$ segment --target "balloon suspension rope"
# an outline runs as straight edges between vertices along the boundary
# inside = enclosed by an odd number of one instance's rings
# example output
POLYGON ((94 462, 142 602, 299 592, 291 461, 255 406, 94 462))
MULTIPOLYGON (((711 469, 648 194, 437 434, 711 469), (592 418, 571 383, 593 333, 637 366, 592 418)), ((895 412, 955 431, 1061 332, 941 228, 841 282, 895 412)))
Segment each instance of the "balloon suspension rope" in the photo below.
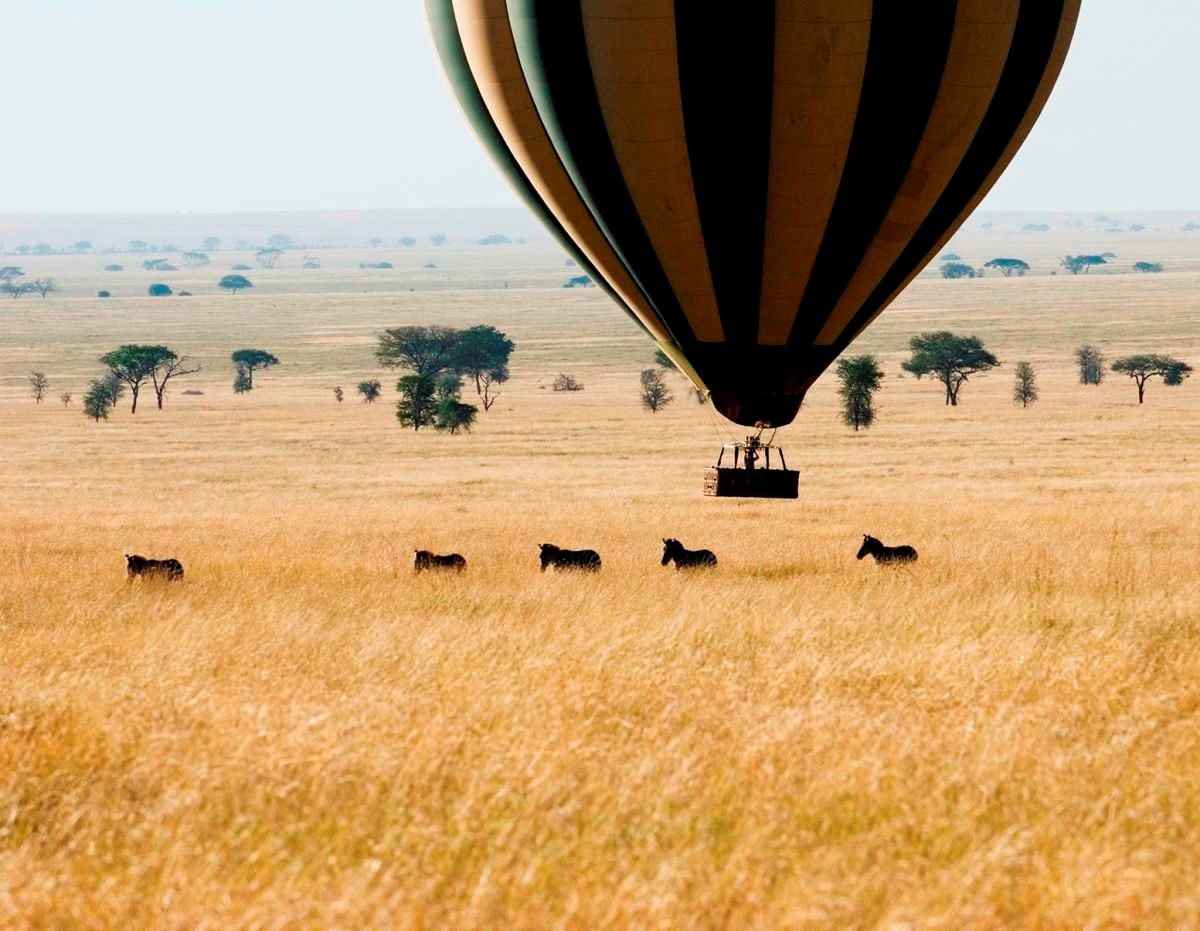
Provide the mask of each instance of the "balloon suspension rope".
POLYGON ((706 396, 704 405, 707 410, 719 443, 723 446, 727 444, 732 445, 737 442, 736 438, 728 426, 721 421, 712 404, 711 398, 706 396))

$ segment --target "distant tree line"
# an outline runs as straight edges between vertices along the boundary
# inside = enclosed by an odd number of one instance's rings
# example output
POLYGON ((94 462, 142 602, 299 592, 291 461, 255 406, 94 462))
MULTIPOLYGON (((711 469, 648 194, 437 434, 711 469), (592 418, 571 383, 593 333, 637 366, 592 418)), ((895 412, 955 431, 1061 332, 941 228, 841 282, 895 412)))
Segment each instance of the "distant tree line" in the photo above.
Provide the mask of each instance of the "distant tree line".
MULTIPOLYGON (((948 253, 940 257, 941 264, 939 270, 941 277, 948 279, 975 278, 983 275, 985 269, 996 269, 1005 277, 1023 277, 1031 268, 1023 259, 1008 257, 997 257, 987 261, 978 269, 962 261, 958 254, 948 253)), ((1060 259, 1059 265, 1074 275, 1082 273, 1087 274, 1091 267, 1110 264, 1109 260, 1115 258, 1112 253, 1068 255, 1060 259)), ((1162 262, 1138 261, 1128 266, 1139 273, 1158 273, 1163 271, 1162 262)))
MULTIPOLYGON (((957 335, 949 331, 920 333, 909 340, 910 358, 900 366, 918 378, 931 376, 941 385, 946 406, 958 406, 961 388, 971 376, 999 366, 1000 362, 977 338, 957 335)), ((870 427, 876 420, 875 394, 880 388, 884 374, 873 354, 839 358, 835 371, 839 382, 840 416, 843 422, 857 431, 870 427)), ((1192 365, 1173 356, 1157 353, 1144 353, 1120 357, 1107 366, 1107 370, 1129 376, 1137 386, 1139 404, 1144 402, 1146 384, 1153 378, 1161 378, 1165 386, 1178 386, 1193 372, 1192 365)), ((1104 355, 1092 344, 1077 347, 1074 354, 1081 385, 1098 385, 1103 381, 1106 369, 1104 355)), ((1025 408, 1038 400, 1040 395, 1035 367, 1029 361, 1018 361, 1015 366, 1012 400, 1025 408)))

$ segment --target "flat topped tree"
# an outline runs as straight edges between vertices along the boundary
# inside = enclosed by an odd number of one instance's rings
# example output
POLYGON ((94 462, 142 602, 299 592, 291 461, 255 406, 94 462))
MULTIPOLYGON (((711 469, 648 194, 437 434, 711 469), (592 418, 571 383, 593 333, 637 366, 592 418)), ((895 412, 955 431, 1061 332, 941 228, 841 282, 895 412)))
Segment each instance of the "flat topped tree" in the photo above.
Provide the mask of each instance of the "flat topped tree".
MULTIPOLYGON (((132 398, 131 413, 136 413, 138 397, 141 386, 148 380, 154 380, 157 392, 160 382, 165 391, 166 381, 174 375, 187 374, 181 368, 185 361, 167 346, 126 344, 102 356, 100 361, 108 370, 110 376, 129 388, 132 398)), ((162 398, 160 393, 158 407, 162 407, 162 398)))
POLYGON ((1111 367, 1113 371, 1127 375, 1137 383, 1139 404, 1143 403, 1146 382, 1152 377, 1161 377, 1166 386, 1178 386, 1193 371, 1193 367, 1187 363, 1169 356, 1158 354, 1140 354, 1120 358, 1114 361, 1111 367))
POLYGON ((959 389, 970 375, 993 368, 1000 364, 996 357, 984 348, 979 338, 958 336, 948 331, 926 332, 910 339, 909 346, 913 354, 911 359, 902 363, 902 368, 920 378, 925 375, 934 375, 945 387, 945 404, 956 407, 959 389))
POLYGON ((1014 273, 1021 277, 1029 268, 1029 264, 1020 259, 999 257, 990 260, 984 263, 984 268, 995 268, 1001 271, 1005 277, 1009 277, 1014 273))
POLYGON ((235 293, 239 290, 253 287, 252 283, 245 276, 238 274, 230 274, 221 278, 218 283, 219 287, 235 293))
POLYGON ((279 360, 271 353, 258 349, 244 349, 235 351, 231 355, 231 360, 234 364, 239 374, 245 373, 245 390, 251 390, 253 386, 253 372, 257 369, 262 369, 277 365, 279 360))
POLYGON ((433 377, 455 369, 462 332, 454 327, 436 326, 409 326, 387 329, 377 335, 376 359, 386 367, 411 369, 416 375, 433 377))

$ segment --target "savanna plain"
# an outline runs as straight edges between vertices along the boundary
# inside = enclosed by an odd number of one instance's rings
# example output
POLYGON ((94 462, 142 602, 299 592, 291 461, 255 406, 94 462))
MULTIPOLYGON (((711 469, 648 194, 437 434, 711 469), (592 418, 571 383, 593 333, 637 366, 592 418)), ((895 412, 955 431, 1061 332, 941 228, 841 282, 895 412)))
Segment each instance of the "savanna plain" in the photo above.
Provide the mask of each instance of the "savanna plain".
POLYGON ((947 281, 927 270, 854 346, 884 367, 878 425, 857 434, 839 423, 835 377, 827 372, 778 442, 802 478, 795 502, 702 498, 700 472, 740 429, 723 424, 671 373, 675 402, 656 415, 639 409, 638 372, 653 365, 653 345, 595 289, 564 289, 564 256, 548 244, 327 251, 314 271, 291 252, 237 295, 219 291, 215 281, 246 254, 214 252, 212 268, 163 274, 141 271, 139 255, 4 257, 61 289, 0 304, 0 925, 11 928, 1175 928, 1200 926, 1200 382, 1148 386, 1145 405, 1123 375, 1080 386, 1072 351, 1089 342, 1108 356, 1166 351, 1200 366, 1200 232, 965 234, 950 245, 972 264, 1016 254, 1034 266, 1027 277, 947 281), (394 418, 395 376, 372 357, 382 328, 427 323, 498 326, 517 344, 499 399, 468 436, 401 429, 394 418), (145 392, 134 416, 125 400, 105 423, 86 420, 78 404, 103 352, 134 342, 166 344, 204 367, 173 382, 162 411, 145 392), (909 336, 932 328, 979 336, 1004 365, 965 384, 959 407, 945 407, 938 384, 902 372, 909 336), (538 543, 600 551, 598 575, 539 573, 538 543), (854 558, 864 532, 920 550, 917 565, 893 571, 854 558), (687 575, 659 565, 663 536, 717 552, 716 570, 687 575), (182 560, 182 582, 126 582, 123 553, 182 560), (281 360, 235 396, 230 351, 262 347, 281 360), (413 549, 463 553, 464 575, 413 574, 413 549), (1105 249, 1117 256, 1085 275, 1052 274, 1059 255, 1105 249), (1033 363, 1041 399, 1026 409, 1011 403, 1013 367, 1033 363), (51 379, 49 398, 35 405, 24 379, 35 368, 51 379), (385 382, 380 403, 362 404, 353 387, 367 377, 385 382), (557 373, 575 374, 585 391, 552 392, 557 373), (146 297, 156 279, 193 296, 146 297), (1135 274, 1128 263, 1161 260, 1163 273, 1135 274), (394 270, 359 268, 385 257, 394 270))

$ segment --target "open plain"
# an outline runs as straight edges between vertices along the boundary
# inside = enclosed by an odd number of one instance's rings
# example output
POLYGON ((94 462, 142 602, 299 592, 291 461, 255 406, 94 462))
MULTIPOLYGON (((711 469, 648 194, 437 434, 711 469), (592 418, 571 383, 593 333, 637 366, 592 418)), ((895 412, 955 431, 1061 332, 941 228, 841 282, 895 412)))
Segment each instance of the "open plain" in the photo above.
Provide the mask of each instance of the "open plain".
POLYGON ((304 270, 293 252, 237 295, 218 291, 216 279, 251 255, 215 251, 210 269, 153 274, 133 255, 4 256, 61 289, 0 304, 0 925, 12 928, 1171 928, 1200 926, 1200 378, 1171 389, 1153 381, 1141 406, 1131 380, 1110 373, 1101 386, 1080 386, 1072 351, 1091 342, 1108 356, 1167 351, 1200 366, 1200 232, 964 233, 950 246, 974 266, 1000 254, 1029 260, 1029 277, 947 281, 928 269, 853 347, 878 354, 885 372, 878 425, 857 435, 839 423, 835 379, 827 372, 778 441, 801 476, 798 501, 713 500, 700 496, 700 471, 739 430, 717 419, 672 373, 676 401, 656 416, 639 409, 636 385, 655 348, 598 290, 561 287, 575 270, 547 243, 321 251, 321 269, 304 270), (395 376, 373 360, 374 335, 386 326, 494 324, 516 342, 511 379, 469 436, 401 430, 394 417, 395 376), (160 412, 149 393, 96 424, 78 406, 102 352, 130 342, 163 343, 204 366, 174 383, 160 412), (901 372, 909 336, 933 328, 980 336, 1004 365, 965 384, 958 408, 944 407, 939 385, 901 372), (595 577, 538 572, 538 543, 598 549, 605 565, 595 577), (890 571, 853 559, 864 532, 920 550, 916 566, 890 571), (712 573, 685 575, 659 566, 663 536, 717 552, 712 573), (280 357, 246 395, 234 396, 229 353, 249 346, 280 357), (125 582, 123 553, 182 560, 181 583, 125 582), (412 574, 413 549, 463 553, 465 574, 412 574), (1016 361, 1033 362, 1042 399, 1025 410, 1010 402, 1016 361), (1107 250, 1117 256, 1088 275, 1051 274, 1061 254, 1107 250), (50 397, 35 406, 24 379, 35 368, 50 377, 50 397), (385 382, 380 403, 361 404, 353 386, 369 377, 385 382), (553 393, 557 373, 575 374, 585 391, 553 393), (194 296, 146 297, 157 279, 194 296), (1162 274, 1132 273, 1135 260, 1162 261, 1162 274), (386 257, 393 270, 358 267, 386 257))

